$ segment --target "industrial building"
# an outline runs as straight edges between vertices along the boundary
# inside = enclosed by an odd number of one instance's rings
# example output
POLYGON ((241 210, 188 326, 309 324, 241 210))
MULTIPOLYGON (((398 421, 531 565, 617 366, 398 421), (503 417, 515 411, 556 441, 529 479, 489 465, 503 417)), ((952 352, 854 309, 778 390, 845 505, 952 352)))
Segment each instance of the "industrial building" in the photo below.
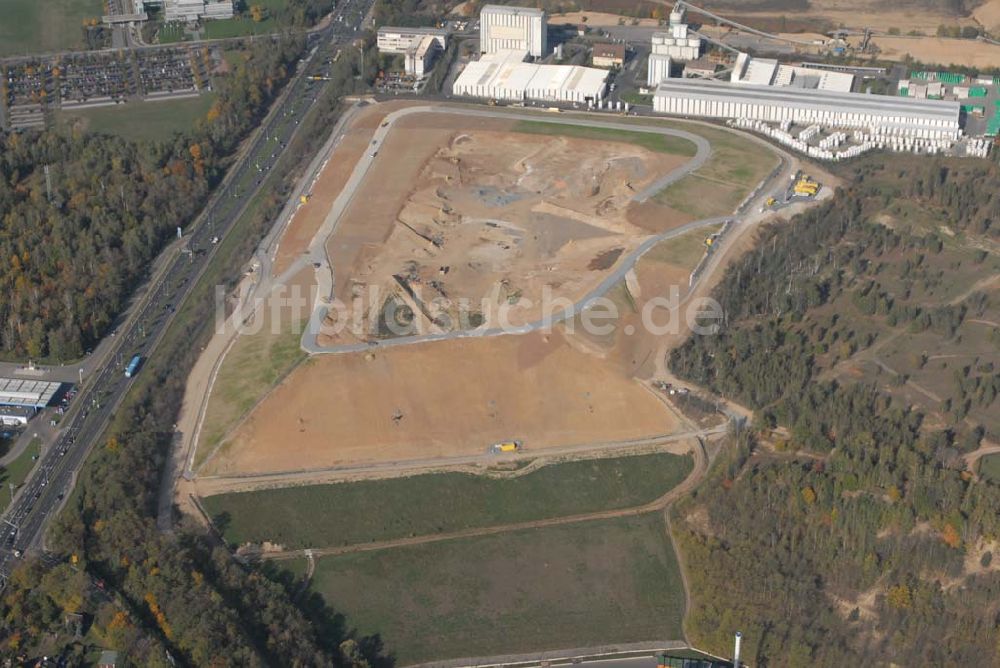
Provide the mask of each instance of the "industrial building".
POLYGON ((682 6, 675 6, 670 15, 669 24, 670 32, 657 32, 652 35, 652 44, 651 55, 667 56, 675 60, 694 60, 699 57, 702 44, 702 39, 691 31, 690 35, 688 24, 684 22, 685 10, 682 6))
POLYGON ((624 44, 599 43, 593 46, 592 62, 595 67, 610 68, 623 66, 625 61, 625 48, 624 44))
POLYGON ((58 382, 12 378, 0 378, 0 423, 7 425, 24 425, 39 410, 49 405, 63 384, 58 382))
POLYGON ((672 61, 693 61, 699 58, 702 45, 701 37, 689 33, 688 25, 684 21, 685 9, 681 6, 676 6, 670 15, 669 26, 671 31, 653 33, 651 40, 651 49, 647 64, 647 84, 652 87, 670 78, 672 61))
POLYGON ((652 54, 668 56, 676 60, 694 60, 699 57, 701 48, 701 38, 693 35, 689 36, 687 24, 671 25, 671 32, 657 32, 652 35, 652 54))
POLYGON ((737 58, 730 79, 733 84, 747 85, 789 87, 827 91, 851 92, 854 82, 854 75, 846 72, 824 70, 806 67, 779 64, 777 60, 751 57, 745 53, 740 53, 737 58))
POLYGON ((165 21, 193 22, 202 19, 228 19, 234 16, 233 0, 133 0, 135 14, 140 14, 144 12, 146 6, 162 8, 163 12, 163 17, 165 21))
POLYGON ((470 62, 458 77, 453 86, 453 95, 485 98, 506 101, 539 100, 554 102, 588 103, 600 101, 604 97, 608 72, 600 69, 568 65, 544 65, 523 62, 528 54, 524 51, 509 50, 486 54, 478 61, 470 62))
POLYGON ((874 138, 902 137, 931 140, 954 140, 960 137, 960 106, 957 102, 922 100, 837 91, 738 83, 699 79, 672 79, 661 83, 656 90, 653 101, 654 111, 661 113, 688 116, 739 119, 812 126, 863 129, 874 138))
POLYGON ((416 28, 383 26, 377 30, 377 47, 380 52, 401 54, 412 48, 417 47, 424 38, 431 37, 438 45, 441 50, 446 50, 449 33, 448 29, 430 28, 416 28))
POLYGON ((489 54, 501 51, 526 51, 529 55, 538 58, 547 54, 547 26, 545 14, 543 10, 533 8, 497 5, 485 5, 480 14, 480 52, 489 54))
POLYGON ((647 64, 647 84, 653 88, 670 77, 671 71, 671 60, 669 56, 660 54, 651 54, 648 59, 647 64))
POLYGON ((425 28, 383 27, 377 31, 377 46, 380 53, 399 54, 404 54, 404 66, 406 74, 421 78, 428 72, 436 56, 447 47, 449 31, 445 29, 425 28))
POLYGON ((716 68, 715 63, 707 57, 703 57, 697 60, 684 63, 683 76, 697 78, 709 78, 714 75, 716 68))

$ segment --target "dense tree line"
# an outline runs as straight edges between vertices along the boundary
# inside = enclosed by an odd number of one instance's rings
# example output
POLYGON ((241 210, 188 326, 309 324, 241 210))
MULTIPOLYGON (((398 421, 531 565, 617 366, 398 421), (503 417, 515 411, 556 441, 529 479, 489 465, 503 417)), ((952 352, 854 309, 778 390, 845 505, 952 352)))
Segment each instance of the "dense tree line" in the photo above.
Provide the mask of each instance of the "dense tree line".
MULTIPOLYGON (((156 530, 157 494, 164 461, 170 450, 186 376, 211 332, 213 293, 207 283, 182 307, 170 336, 166 337, 116 416, 107 440, 95 449, 80 476, 76 492, 50 532, 48 547, 60 560, 53 568, 30 560, 15 571, 0 603, 0 655, 21 662, 44 647, 51 655, 63 647, 69 665, 82 665, 82 645, 66 624, 78 614, 85 634, 102 646, 122 651, 129 665, 347 666, 361 668, 380 664, 378 638, 353 638, 341 619, 316 596, 298 599, 298 585, 285 574, 237 562, 194 523, 180 525, 172 535, 156 530)), ((339 60, 318 111, 303 124, 302 134, 288 149, 289 170, 264 192, 260 205, 241 226, 235 246, 221 255, 211 282, 236 282, 243 262, 289 198, 296 176, 311 157, 310 150, 323 142, 335 120, 341 94, 354 92, 356 73, 349 58, 339 60)))
MULTIPOLYGON (((670 356, 676 374, 754 407, 757 423, 731 436, 733 442, 695 498, 676 509, 681 544, 695 595, 688 625, 696 643, 725 653, 737 628, 745 632, 752 664, 764 666, 839 665, 995 665, 1000 663, 1000 573, 993 564, 1000 541, 1000 488, 974 479, 958 454, 977 446, 984 430, 934 421, 869 386, 817 380, 820 359, 826 365, 872 343, 875 335, 866 320, 880 317, 948 340, 965 317, 989 307, 991 298, 981 294, 947 307, 923 307, 897 288, 918 273, 921 256, 940 252, 940 238, 894 231, 874 221, 879 209, 898 196, 952 212, 941 223, 995 236, 996 192, 974 189, 995 168, 979 162, 928 161, 915 172, 903 160, 881 160, 885 164, 861 163, 854 183, 831 202, 783 226, 765 230, 758 249, 728 271, 716 293, 728 315, 717 336, 694 337, 670 356)), ((985 363, 956 377, 993 406, 998 382, 991 364, 985 363)), ((994 258, 978 257, 989 268, 994 258)))
POLYGON ((260 118, 288 76, 290 67, 303 48, 303 38, 257 41, 218 86, 219 96, 205 117, 190 133, 178 134, 168 141, 135 143, 115 136, 99 134, 68 136, 57 129, 0 135, 0 305, 0 351, 7 358, 45 358, 56 362, 78 358, 107 333, 154 258, 173 235, 176 227, 189 225, 224 172, 239 141, 260 118), (50 169, 51 197, 44 171, 47 164, 50 169))

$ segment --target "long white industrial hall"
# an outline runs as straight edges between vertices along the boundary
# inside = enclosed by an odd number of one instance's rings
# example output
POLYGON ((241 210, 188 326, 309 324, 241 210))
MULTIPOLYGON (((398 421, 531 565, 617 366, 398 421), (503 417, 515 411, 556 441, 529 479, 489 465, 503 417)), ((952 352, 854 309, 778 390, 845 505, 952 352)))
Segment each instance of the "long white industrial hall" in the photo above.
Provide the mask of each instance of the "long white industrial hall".
POLYGON ((653 102, 655 112, 686 116, 756 120, 777 123, 786 122, 827 127, 865 129, 878 136, 891 136, 938 140, 956 140, 961 136, 960 121, 960 103, 951 101, 922 100, 836 91, 753 85, 694 79, 670 79, 657 86, 653 102))

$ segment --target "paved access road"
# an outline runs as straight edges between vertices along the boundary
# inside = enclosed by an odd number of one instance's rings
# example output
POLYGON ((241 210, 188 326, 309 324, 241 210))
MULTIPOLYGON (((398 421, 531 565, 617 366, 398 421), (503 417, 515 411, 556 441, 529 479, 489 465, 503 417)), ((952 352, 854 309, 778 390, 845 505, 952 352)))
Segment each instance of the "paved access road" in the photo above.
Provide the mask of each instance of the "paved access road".
MULTIPOLYGON (((603 296, 631 270, 640 257, 656 244, 695 229, 731 222, 740 223, 750 207, 744 205, 739 215, 716 217, 696 221, 648 239, 621 260, 614 271, 585 297, 570 308, 546 318, 519 327, 444 331, 369 342, 328 347, 319 346, 316 339, 329 312, 334 293, 332 265, 326 251, 326 241, 333 233, 375 160, 379 159, 377 148, 383 145, 386 137, 400 118, 415 113, 456 113, 456 108, 438 105, 411 107, 393 112, 375 132, 370 150, 361 157, 344 188, 333 203, 329 214, 304 255, 280 277, 266 279, 278 286, 309 263, 315 265, 318 289, 312 315, 302 337, 301 346, 308 354, 333 354, 359 352, 376 346, 382 348, 436 341, 497 336, 507 334, 521 334, 546 329, 559 322, 574 318, 603 296)), ((494 110, 477 110, 461 109, 460 114, 494 118, 532 121, 636 132, 645 132, 686 139, 696 145, 696 154, 683 165, 661 177, 633 196, 633 200, 642 203, 662 189, 702 167, 711 155, 711 144, 703 137, 691 132, 669 128, 633 124, 625 122, 585 119, 556 115, 532 114, 494 110)), ((782 158, 782 168, 775 172, 758 187, 758 193, 768 190, 778 177, 786 172, 790 163, 782 151, 776 150, 782 158)))
POLYGON ((78 396, 57 440, 45 450, 31 477, 4 514, 0 528, 0 580, 4 581, 21 554, 39 546, 45 527, 71 489, 89 451, 103 433, 112 414, 132 383, 124 377, 122 365, 136 353, 146 359, 152 354, 173 318, 175 305, 180 304, 212 260, 216 248, 255 195, 267 173, 277 164, 303 118, 322 93, 323 84, 308 77, 326 73, 338 49, 357 36, 357 24, 348 25, 337 20, 340 15, 355 17, 366 14, 373 0, 348 0, 335 11, 330 27, 309 36, 309 51, 267 119, 241 155, 187 237, 184 250, 170 257, 163 271, 156 276, 128 322, 119 328, 109 351, 78 396))
POLYGON ((696 154, 680 167, 662 176, 634 195, 632 200, 642 203, 661 190, 703 166, 711 155, 711 144, 703 137, 691 132, 670 128, 640 125, 623 122, 513 112, 463 109, 459 111, 452 107, 427 105, 410 107, 389 114, 374 134, 369 150, 362 155, 345 186, 331 206, 331 211, 311 242, 306 253, 279 277, 264 276, 263 280, 270 286, 280 285, 309 264, 315 265, 318 288, 316 302, 300 346, 309 354, 328 354, 358 352, 376 346, 383 348, 435 341, 490 337, 508 334, 523 334, 549 328, 557 323, 574 318, 602 297, 632 269, 640 257, 657 244, 695 229, 724 223, 733 217, 716 217, 692 222, 662 234, 649 237, 617 264, 616 269, 585 297, 570 308, 537 321, 516 327, 445 331, 401 337, 374 342, 325 347, 319 345, 316 340, 330 309, 329 305, 334 298, 333 269, 326 251, 327 241, 334 232, 375 161, 379 159, 378 151, 398 120, 412 114, 429 113, 459 113, 463 115, 579 126, 633 132, 643 132, 689 140, 696 148, 696 154))

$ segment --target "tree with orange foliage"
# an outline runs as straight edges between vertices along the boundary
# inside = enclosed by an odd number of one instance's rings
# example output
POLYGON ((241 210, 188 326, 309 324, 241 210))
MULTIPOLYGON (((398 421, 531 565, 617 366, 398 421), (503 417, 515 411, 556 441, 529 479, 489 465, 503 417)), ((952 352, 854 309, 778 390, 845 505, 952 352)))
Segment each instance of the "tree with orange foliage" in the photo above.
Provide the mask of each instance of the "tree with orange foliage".
POLYGON ((957 529, 952 523, 946 523, 941 533, 942 540, 950 547, 954 549, 960 548, 961 544, 961 538, 957 529))

